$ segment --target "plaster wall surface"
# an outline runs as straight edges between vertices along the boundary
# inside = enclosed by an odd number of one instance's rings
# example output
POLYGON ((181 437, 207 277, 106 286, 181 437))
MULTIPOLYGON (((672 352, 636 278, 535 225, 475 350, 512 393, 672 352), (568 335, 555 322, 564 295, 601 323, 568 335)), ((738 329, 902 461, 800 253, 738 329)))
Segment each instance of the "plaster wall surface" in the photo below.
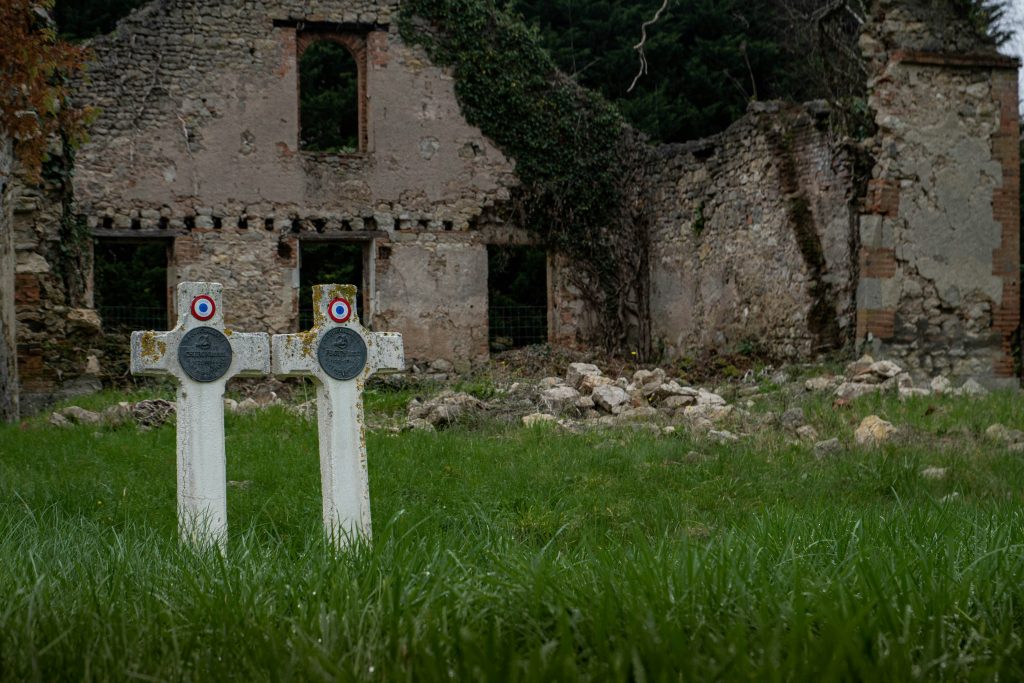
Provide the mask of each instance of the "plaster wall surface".
POLYGON ((15 257, 13 235, 13 214, 12 210, 14 162, 12 144, 0 134, 0 422, 17 420, 19 416, 19 398, 17 368, 16 319, 14 302, 15 290, 15 257))
POLYGON ((875 353, 903 362, 919 379, 941 374, 956 378, 974 377, 991 385, 1016 384, 1014 349, 1020 314, 1019 271, 1019 128, 1016 63, 976 44, 974 52, 956 54, 933 50, 943 46, 925 42, 913 12, 881 2, 887 13, 860 41, 875 75, 868 85, 877 131, 872 141, 875 164, 860 222, 860 280, 857 294, 858 340, 875 353))
POLYGON ((854 276, 851 250, 852 192, 848 160, 831 146, 827 133, 827 111, 817 106, 801 107, 767 104, 760 105, 722 134, 706 140, 659 148, 651 173, 654 224, 651 242, 651 325, 655 346, 670 358, 697 356, 708 350, 731 351, 751 346, 781 358, 808 357, 843 344, 851 334, 854 276))

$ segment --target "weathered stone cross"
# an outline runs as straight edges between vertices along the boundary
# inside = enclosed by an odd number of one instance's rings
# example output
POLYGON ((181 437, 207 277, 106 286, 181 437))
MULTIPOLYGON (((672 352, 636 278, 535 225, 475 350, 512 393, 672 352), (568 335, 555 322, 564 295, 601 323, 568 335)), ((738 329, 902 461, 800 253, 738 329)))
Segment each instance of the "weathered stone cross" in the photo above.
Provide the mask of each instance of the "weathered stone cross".
POLYGON ((359 536, 370 538, 371 522, 362 394, 367 377, 378 371, 402 370, 404 365, 404 349, 401 335, 369 332, 360 325, 355 306, 357 289, 353 286, 321 285, 314 288, 314 328, 306 333, 273 336, 273 372, 278 375, 315 377, 317 385, 317 395, 324 526, 330 540, 338 546, 346 545, 359 536))
POLYGON ((224 391, 227 380, 237 375, 267 375, 270 369, 269 335, 265 333, 243 334, 224 328, 221 283, 187 282, 178 285, 176 302, 178 322, 169 332, 133 332, 131 339, 131 373, 143 375, 170 375, 178 381, 177 402, 177 485, 179 529, 183 540, 198 546, 216 545, 225 551, 227 536, 226 484, 226 458, 224 440, 224 391))

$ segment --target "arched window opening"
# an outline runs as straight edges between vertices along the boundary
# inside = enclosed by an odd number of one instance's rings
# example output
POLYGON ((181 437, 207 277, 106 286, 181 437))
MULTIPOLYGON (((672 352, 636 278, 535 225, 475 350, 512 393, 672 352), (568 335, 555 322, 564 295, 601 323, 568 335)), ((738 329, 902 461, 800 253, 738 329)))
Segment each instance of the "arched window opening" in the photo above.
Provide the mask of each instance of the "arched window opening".
POLYGON ((344 153, 354 153, 360 151, 360 137, 358 87, 359 75, 356 61, 345 46, 330 40, 320 40, 310 44, 302 53, 299 64, 300 80, 300 147, 306 151, 344 153))

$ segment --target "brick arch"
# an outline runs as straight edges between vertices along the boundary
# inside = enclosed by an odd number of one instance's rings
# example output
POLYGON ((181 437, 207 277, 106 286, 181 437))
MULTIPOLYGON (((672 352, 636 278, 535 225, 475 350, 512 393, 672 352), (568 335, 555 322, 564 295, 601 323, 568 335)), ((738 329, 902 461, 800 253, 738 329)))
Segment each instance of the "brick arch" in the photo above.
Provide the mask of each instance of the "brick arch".
MULTIPOLYGON (((318 42, 327 41, 342 45, 355 61, 357 72, 358 153, 367 153, 369 149, 367 97, 367 40, 365 35, 334 30, 315 29, 298 31, 296 38, 296 69, 300 63, 306 49, 318 42)), ((299 120, 301 121, 301 90, 297 94, 297 104, 300 108, 299 120)))

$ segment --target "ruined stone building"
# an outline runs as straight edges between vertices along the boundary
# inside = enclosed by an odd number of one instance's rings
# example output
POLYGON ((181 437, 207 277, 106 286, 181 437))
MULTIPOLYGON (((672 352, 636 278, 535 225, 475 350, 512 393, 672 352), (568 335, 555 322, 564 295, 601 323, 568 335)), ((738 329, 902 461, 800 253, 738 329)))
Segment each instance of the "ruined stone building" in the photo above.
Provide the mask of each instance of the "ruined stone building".
MULTIPOLYGON (((8 338, 0 355, 0 382, 12 383, 11 315, 17 315, 17 363, 23 403, 93 386, 110 359, 98 340, 104 321, 95 312, 93 260, 68 253, 68 245, 101 255, 108 244, 159 245, 166 276, 162 314, 177 281, 210 280, 225 283, 227 322, 242 329, 280 333, 300 328, 302 268, 319 245, 347 245, 346 254, 358 254, 362 319, 375 329, 403 332, 409 359, 474 365, 489 358, 488 246, 531 242, 529 227, 504 223, 499 208, 516 188, 515 162, 462 117, 451 72, 432 63, 422 48, 404 42, 397 28, 398 0, 154 0, 95 42, 87 79, 75 86, 78 99, 99 111, 90 138, 73 159, 73 187, 4 188, 4 212, 0 212, 0 321, 8 338), (341 45, 353 62, 359 91, 350 150, 305 150, 301 128, 299 64, 306 50, 323 41, 341 45)), ((777 357, 796 360, 841 347, 866 347, 904 362, 920 375, 972 376, 992 385, 1017 382, 1015 357, 1020 314, 1017 64, 947 26, 928 25, 909 0, 877 0, 860 41, 870 73, 869 102, 878 129, 866 145, 874 163, 865 184, 856 177, 853 160, 830 131, 827 106, 754 103, 747 116, 713 138, 651 149, 641 178, 652 212, 649 264, 651 331, 659 357, 673 359, 754 341, 777 357)), ((586 345, 597 316, 560 274, 573 265, 553 255, 548 259, 546 337, 555 344, 586 345)), ((124 291, 124 307, 152 305, 124 291)), ((7 158, 0 147, 0 180, 7 178, 7 158)))

